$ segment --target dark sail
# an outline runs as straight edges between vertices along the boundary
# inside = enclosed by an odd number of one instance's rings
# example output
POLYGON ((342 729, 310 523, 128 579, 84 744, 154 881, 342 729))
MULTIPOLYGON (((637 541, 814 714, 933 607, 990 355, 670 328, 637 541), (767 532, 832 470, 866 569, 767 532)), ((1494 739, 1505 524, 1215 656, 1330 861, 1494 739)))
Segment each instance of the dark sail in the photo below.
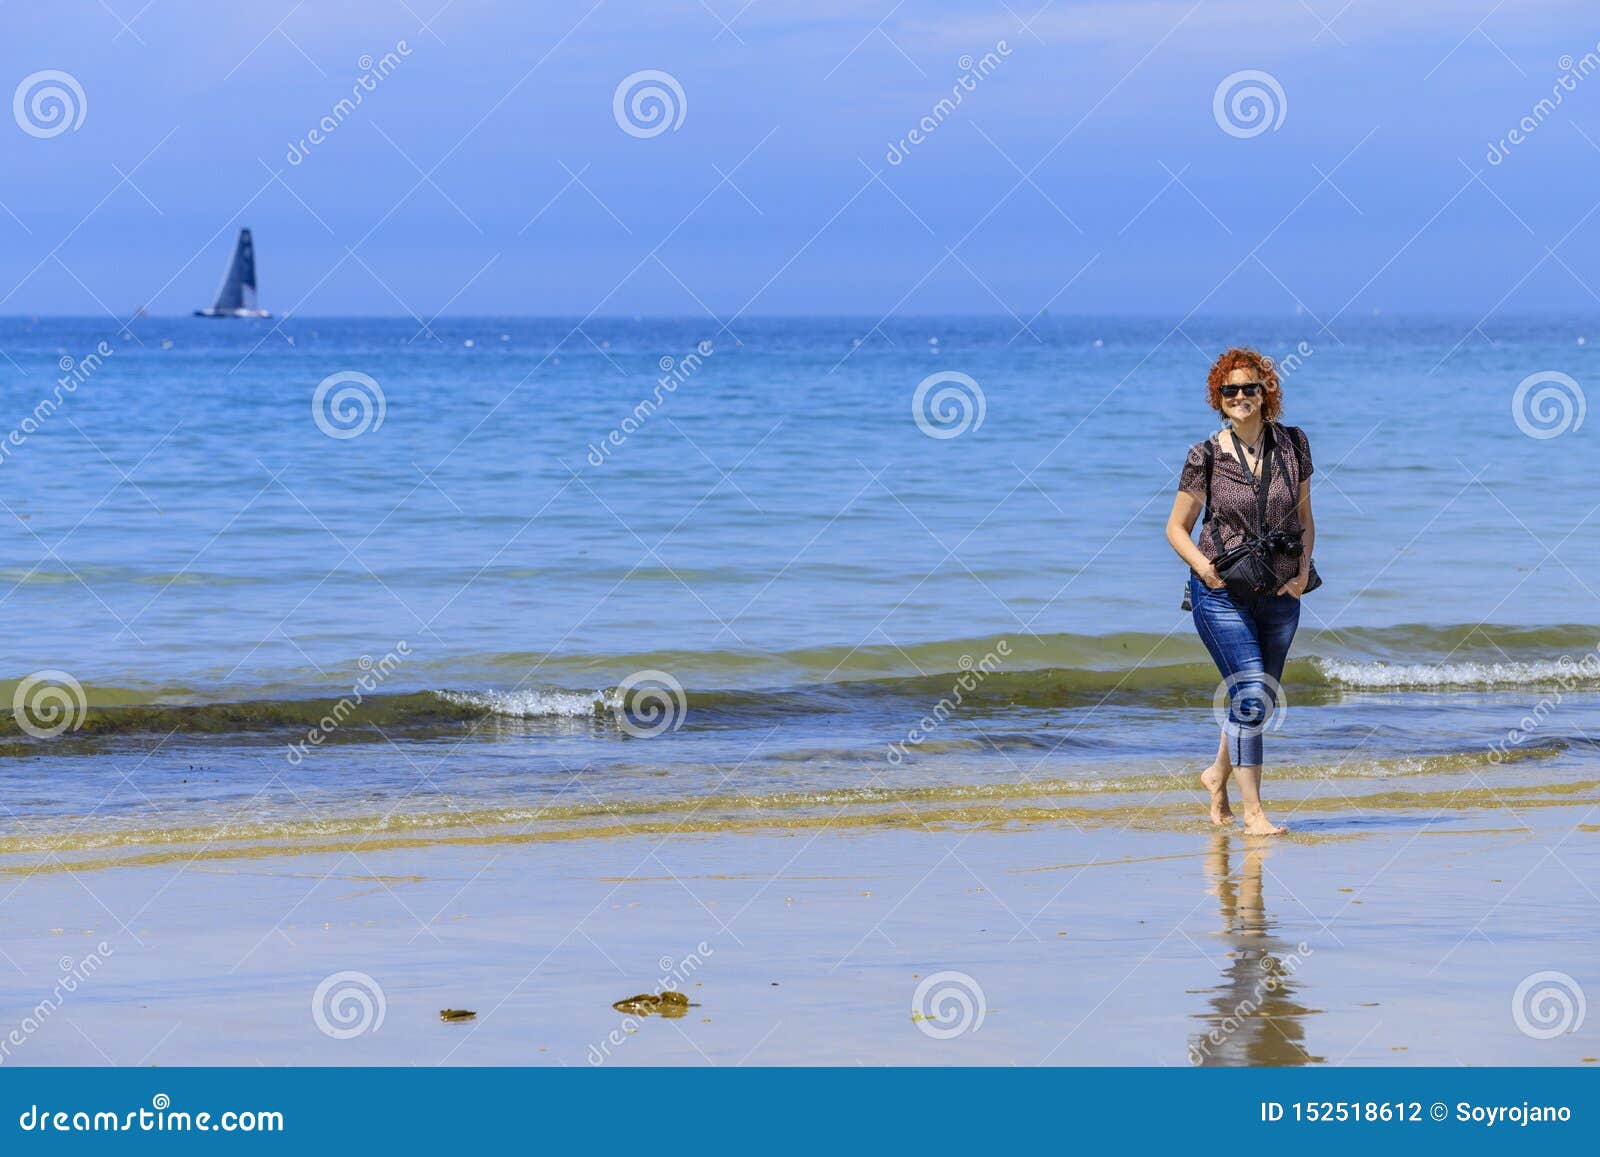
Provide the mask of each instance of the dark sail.
POLYGON ((240 232, 228 269, 213 308, 195 311, 198 316, 213 317, 265 317, 270 315, 258 308, 254 251, 251 233, 247 227, 240 232))

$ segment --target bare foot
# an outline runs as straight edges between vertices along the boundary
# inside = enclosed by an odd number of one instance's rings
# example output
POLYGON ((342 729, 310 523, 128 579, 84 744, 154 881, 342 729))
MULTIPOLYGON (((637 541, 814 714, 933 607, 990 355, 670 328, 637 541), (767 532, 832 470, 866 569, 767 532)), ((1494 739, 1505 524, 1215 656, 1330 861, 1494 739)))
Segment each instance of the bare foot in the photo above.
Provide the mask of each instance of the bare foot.
POLYGON ((1234 818, 1227 793, 1227 775, 1214 763, 1201 773, 1202 784, 1210 795, 1210 819, 1213 824, 1219 826, 1231 824, 1234 818))
POLYGON ((1254 835, 1271 836, 1284 834, 1288 831, 1286 827, 1274 824, 1268 820, 1263 810, 1246 815, 1244 822, 1244 827, 1246 834, 1254 835))

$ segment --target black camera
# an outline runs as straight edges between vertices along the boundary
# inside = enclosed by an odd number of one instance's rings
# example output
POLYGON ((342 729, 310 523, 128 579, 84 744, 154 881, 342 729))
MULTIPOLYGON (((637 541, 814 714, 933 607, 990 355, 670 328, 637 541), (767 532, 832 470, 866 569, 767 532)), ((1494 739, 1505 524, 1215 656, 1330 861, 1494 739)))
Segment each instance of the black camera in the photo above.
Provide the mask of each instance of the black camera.
POLYGON ((1266 544, 1269 551, 1273 554, 1289 558, 1299 558, 1302 554, 1304 549, 1300 534, 1279 531, 1270 533, 1266 536, 1266 544))

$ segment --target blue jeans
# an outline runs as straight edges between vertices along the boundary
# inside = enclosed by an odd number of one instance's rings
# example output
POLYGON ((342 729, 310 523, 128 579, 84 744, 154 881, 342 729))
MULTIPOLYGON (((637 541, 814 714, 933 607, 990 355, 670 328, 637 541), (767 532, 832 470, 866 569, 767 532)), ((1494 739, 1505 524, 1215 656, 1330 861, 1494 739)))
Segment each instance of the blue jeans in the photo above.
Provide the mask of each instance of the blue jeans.
POLYGON ((1269 726, 1287 654, 1298 625, 1300 610, 1299 600, 1291 595, 1262 595, 1247 605, 1237 604, 1225 588, 1213 590, 1191 574, 1190 591, 1193 618, 1200 637, 1224 679, 1229 706, 1224 730, 1231 740, 1231 759, 1236 766, 1257 766, 1263 763, 1263 733, 1269 726))

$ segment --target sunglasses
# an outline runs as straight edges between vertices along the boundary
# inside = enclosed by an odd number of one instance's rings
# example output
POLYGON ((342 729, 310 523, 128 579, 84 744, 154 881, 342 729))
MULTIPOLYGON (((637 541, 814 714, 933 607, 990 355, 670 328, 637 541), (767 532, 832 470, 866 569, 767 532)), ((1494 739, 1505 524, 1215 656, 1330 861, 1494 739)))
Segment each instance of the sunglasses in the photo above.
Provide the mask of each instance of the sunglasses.
POLYGON ((1264 388, 1260 382, 1238 385, 1224 385, 1220 387, 1220 393, 1225 398, 1231 399, 1242 393, 1246 397, 1252 398, 1257 396, 1264 388))

